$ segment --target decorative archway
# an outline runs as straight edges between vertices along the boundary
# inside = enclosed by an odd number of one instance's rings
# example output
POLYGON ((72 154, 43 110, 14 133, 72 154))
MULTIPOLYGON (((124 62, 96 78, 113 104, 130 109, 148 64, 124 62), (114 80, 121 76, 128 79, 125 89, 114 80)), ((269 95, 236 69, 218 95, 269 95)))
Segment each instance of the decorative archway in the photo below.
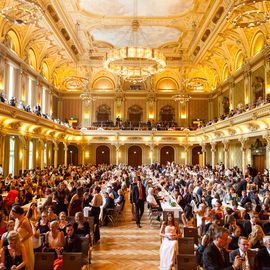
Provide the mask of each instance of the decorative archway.
POLYGON ((173 122, 175 118, 175 110, 172 106, 168 105, 164 106, 160 109, 160 121, 165 122, 173 122))
POLYGON ((79 165, 78 164, 78 147, 75 145, 71 145, 73 144, 69 145, 68 146, 68 151, 67 160, 67 164, 79 165))
POLYGON ((141 147, 137 146, 134 145, 134 146, 129 147, 128 152, 128 165, 129 165, 136 168, 137 167, 142 165, 142 151, 141 147))
POLYGON ((201 146, 197 146, 193 148, 192 151, 192 165, 203 165, 201 164, 200 163, 200 157, 202 149, 202 147, 201 146))
POLYGON ((143 111, 141 107, 137 105, 134 105, 128 108, 128 119, 134 127, 135 126, 139 126, 140 121, 142 120, 143 112, 143 111))
POLYGON ((160 149, 160 164, 162 165, 166 165, 169 161, 170 163, 174 161, 174 148, 170 146, 165 146, 160 149))
POLYGON ((110 148, 104 145, 103 145, 96 147, 96 165, 103 164, 109 165, 110 163, 110 148))

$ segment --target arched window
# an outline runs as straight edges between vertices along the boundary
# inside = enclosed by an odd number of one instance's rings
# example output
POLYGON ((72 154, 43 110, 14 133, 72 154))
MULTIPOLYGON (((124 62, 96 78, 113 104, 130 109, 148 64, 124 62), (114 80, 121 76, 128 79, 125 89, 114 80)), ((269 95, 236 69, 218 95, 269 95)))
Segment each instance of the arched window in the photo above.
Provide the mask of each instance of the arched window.
POLYGON ((167 105, 165 106, 160 109, 160 121, 165 122, 170 122, 174 121, 175 117, 175 109, 171 106, 169 105, 167 105))
POLYGON ((137 105, 134 105, 128 108, 128 119, 134 127, 135 126, 139 126, 139 124, 142 119, 143 111, 141 107, 137 105))
POLYGON ((42 72, 41 72, 43 77, 47 79, 49 79, 49 69, 47 63, 43 62, 42 67, 42 72))
POLYGON ((259 53, 263 47, 264 45, 265 39, 263 33, 259 32, 260 33, 257 33, 254 37, 251 48, 251 57, 252 57, 259 53))
POLYGON ((15 137, 13 136, 10 137, 9 146, 9 173, 11 173, 14 177, 14 173, 15 159, 15 137))
POLYGON ((111 109, 108 105, 104 104, 99 106, 96 112, 96 118, 98 122, 105 122, 111 120, 111 109))
POLYGON ((19 39, 15 31, 11 30, 6 34, 4 42, 5 46, 9 48, 15 53, 18 55, 20 55, 20 44, 19 39))
POLYGON ((29 49, 28 54, 28 61, 29 65, 33 67, 35 69, 37 69, 37 62, 35 53, 33 49, 29 49))
POLYGON ((236 56, 235 65, 235 70, 239 69, 242 65, 243 63, 243 53, 240 51, 239 51, 236 56))

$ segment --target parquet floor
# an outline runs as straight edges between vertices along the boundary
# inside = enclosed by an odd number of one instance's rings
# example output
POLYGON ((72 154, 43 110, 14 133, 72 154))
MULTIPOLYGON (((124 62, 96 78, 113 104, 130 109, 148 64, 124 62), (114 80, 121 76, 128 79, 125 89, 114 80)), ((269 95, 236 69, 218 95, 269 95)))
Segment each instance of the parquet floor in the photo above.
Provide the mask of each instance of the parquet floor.
POLYGON ((160 245, 159 228, 159 223, 157 222, 150 226, 148 219, 146 206, 145 208, 145 212, 142 219, 142 228, 138 229, 135 223, 132 219, 131 208, 127 199, 118 226, 107 226, 101 227, 101 239, 100 243, 95 245, 92 252, 92 263, 90 266, 90 270, 155 270, 159 269, 159 249, 160 245))

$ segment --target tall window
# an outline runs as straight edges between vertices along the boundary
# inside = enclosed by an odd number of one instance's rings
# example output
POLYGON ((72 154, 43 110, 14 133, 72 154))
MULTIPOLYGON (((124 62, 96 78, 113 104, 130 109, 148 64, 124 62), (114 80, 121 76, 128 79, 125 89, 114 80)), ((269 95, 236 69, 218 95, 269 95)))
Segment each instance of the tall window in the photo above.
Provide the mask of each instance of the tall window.
POLYGON ((15 156, 15 137, 13 136, 10 137, 9 146, 9 173, 11 173, 14 177, 14 172, 15 156))
POLYGON ((10 98, 14 96, 14 67, 11 65, 9 65, 9 82, 8 95, 8 99, 12 99, 10 98))
POLYGON ((42 104, 41 105, 42 109, 42 113, 45 114, 46 112, 46 89, 44 86, 42 89, 42 104))
POLYGON ((44 166, 47 166, 47 143, 45 143, 44 146, 44 166))
POLYGON ((29 169, 33 169, 33 141, 30 141, 29 144, 29 169))
POLYGON ((29 78, 28 89, 28 106, 29 104, 32 108, 32 80, 33 79, 29 78))

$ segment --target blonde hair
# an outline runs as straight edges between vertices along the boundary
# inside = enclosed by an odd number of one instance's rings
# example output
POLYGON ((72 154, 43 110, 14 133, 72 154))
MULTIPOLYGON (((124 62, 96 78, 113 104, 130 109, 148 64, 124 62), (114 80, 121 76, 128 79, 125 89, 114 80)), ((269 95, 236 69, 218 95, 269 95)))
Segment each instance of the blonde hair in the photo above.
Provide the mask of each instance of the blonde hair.
POLYGON ((16 253, 21 253, 21 244, 20 237, 18 232, 13 230, 14 231, 10 231, 7 238, 9 243, 9 241, 15 241, 15 248, 14 248, 16 253))
POLYGON ((257 241, 262 241, 265 236, 264 232, 261 226, 257 225, 256 225, 252 227, 252 230, 248 238, 249 240, 252 245, 255 245, 257 241), (262 237, 260 240, 258 237, 258 233, 261 233, 262 237))

